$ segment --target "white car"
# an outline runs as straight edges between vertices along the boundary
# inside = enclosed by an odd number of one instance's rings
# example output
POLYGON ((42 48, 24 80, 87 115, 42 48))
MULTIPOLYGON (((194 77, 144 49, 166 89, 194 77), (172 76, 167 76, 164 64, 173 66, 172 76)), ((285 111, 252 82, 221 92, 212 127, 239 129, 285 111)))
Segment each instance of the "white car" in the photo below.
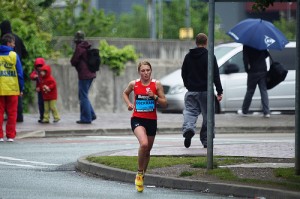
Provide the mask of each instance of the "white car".
MULTIPOLYGON (((247 86, 247 74, 244 69, 242 50, 243 48, 242 44, 236 43, 225 43, 227 44, 222 44, 215 47, 215 55, 217 59, 223 90, 223 98, 220 103, 215 99, 215 109, 217 113, 223 112, 234 111, 241 109, 247 86)), ((295 78, 296 56, 296 42, 289 42, 282 51, 277 51, 273 50, 269 52, 272 56, 273 60, 279 62, 285 66, 288 71, 286 79, 278 85, 272 89, 268 90, 270 111, 295 111, 295 78)), ((183 84, 181 76, 181 69, 178 69, 160 80, 163 86, 168 102, 168 107, 163 109, 158 109, 163 112, 182 112, 184 108, 184 96, 187 91, 183 84)), ((257 86, 250 108, 250 111, 262 111, 259 89, 257 86)), ((270 58, 265 59, 269 68, 270 62, 270 58)))

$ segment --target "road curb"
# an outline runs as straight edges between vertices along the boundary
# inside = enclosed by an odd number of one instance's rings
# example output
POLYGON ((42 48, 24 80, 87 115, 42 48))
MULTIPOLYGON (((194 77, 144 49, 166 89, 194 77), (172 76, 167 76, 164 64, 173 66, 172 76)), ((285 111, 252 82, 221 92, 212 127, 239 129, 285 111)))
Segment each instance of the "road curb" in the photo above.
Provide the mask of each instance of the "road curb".
MULTIPOLYGON (((145 178, 145 184, 154 186, 161 187, 185 190, 192 190, 200 192, 211 193, 231 196, 242 197, 248 197, 250 198, 261 197, 277 199, 299 199, 299 192, 280 190, 268 188, 264 188, 252 186, 233 184, 224 183, 220 183, 205 181, 175 178, 171 177, 163 177, 156 175, 147 174, 145 178)), ((76 169, 81 172, 90 174, 102 177, 102 178, 125 182, 134 184, 135 172, 133 172, 124 170, 110 167, 100 164, 92 163, 85 159, 89 156, 84 156, 77 159, 76 169)))
MULTIPOLYGON (((107 129, 103 128, 95 128, 91 129, 70 129, 66 130, 64 129, 46 130, 42 130, 27 132, 17 132, 17 138, 26 138, 47 137, 52 137, 85 136, 90 136, 125 135, 131 135, 132 133, 131 128, 111 128, 107 129)), ((237 133, 241 134, 246 133, 258 134, 261 133, 295 133, 295 127, 284 127, 278 126, 280 127, 216 127, 215 130, 217 134, 233 134, 237 133)), ((157 134, 181 134, 183 129, 179 128, 170 128, 158 128, 157 134)))
POLYGON ((46 137, 46 132, 42 130, 37 130, 39 131, 31 131, 27 132, 17 133, 16 137, 17 139, 30 138, 41 138, 46 137))

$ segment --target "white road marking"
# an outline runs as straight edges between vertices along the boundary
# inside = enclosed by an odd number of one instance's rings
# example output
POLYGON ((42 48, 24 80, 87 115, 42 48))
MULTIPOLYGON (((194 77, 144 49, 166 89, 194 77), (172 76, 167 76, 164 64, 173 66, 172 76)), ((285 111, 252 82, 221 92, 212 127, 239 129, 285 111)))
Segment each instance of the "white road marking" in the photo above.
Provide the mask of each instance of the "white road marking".
POLYGON ((0 161, 0 165, 13 166, 27 168, 40 168, 38 169, 46 168, 52 166, 60 166, 60 164, 55 164, 43 162, 34 161, 30 161, 23 159, 22 159, 11 157, 0 156, 0 161), (25 163, 27 164, 24 164, 25 163))
POLYGON ((20 164, 16 164, 5 162, 0 161, 0 165, 15 166, 19 167, 34 168, 45 168, 47 167, 36 166, 30 165, 20 164))

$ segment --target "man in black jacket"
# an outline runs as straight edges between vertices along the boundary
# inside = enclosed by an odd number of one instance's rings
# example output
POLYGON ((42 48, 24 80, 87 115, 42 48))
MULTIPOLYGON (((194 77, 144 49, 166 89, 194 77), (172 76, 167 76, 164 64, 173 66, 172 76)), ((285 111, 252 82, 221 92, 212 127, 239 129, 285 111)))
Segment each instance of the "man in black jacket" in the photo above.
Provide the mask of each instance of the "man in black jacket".
MULTIPOLYGON (((196 37, 196 43, 197 47, 193 49, 190 49, 189 53, 185 56, 184 61, 182 67, 182 77, 184 84, 188 91, 185 95, 185 108, 183 112, 184 117, 184 121, 182 129, 183 131, 183 137, 185 137, 184 144, 186 148, 189 148, 191 144, 191 140, 195 133, 197 118, 202 113, 203 120, 201 129, 200 134, 200 140, 205 149, 207 146, 207 90, 208 68, 208 58, 207 41, 207 37, 204 33, 199 33, 196 37)), ((223 91, 220 79, 219 71, 217 62, 215 57, 214 60, 214 83, 216 88, 217 94, 217 100, 220 101, 222 100, 222 95, 223 91)))
MULTIPOLYGON (((18 55, 23 65, 22 59, 26 58, 28 55, 28 53, 24 44, 21 38, 17 35, 12 33, 12 30, 11 25, 9 20, 5 20, 0 24, 1 34, 1 39, 2 37, 2 36, 8 33, 12 34, 15 38, 15 45, 14 50, 18 55)), ((19 96, 18 99, 18 105, 17 118, 17 122, 23 122, 23 111, 22 96, 19 96)))
POLYGON ((269 55, 269 52, 266 50, 260 50, 244 45, 243 48, 243 58, 245 70, 248 74, 247 81, 247 89, 243 103, 242 108, 242 110, 238 110, 238 114, 245 116, 248 114, 249 108, 251 104, 252 98, 255 92, 256 88, 257 84, 260 90, 262 106, 264 117, 268 118, 270 117, 269 102, 267 90, 267 85, 266 81, 267 75, 267 68, 266 59, 269 55))

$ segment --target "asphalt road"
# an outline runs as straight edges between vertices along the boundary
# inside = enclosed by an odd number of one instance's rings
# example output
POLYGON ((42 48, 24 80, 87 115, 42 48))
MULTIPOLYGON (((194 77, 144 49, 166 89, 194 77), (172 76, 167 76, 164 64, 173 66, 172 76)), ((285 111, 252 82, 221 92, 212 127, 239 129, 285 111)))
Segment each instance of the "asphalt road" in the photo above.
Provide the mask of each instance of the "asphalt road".
MULTIPOLYGON (((102 152, 121 151, 125 149, 137 149, 138 145, 134 136, 94 136, 92 137, 83 137, 20 139, 13 143, 0 143, 0 199, 49 199, 57 198, 64 199, 70 198, 74 199, 79 198, 103 198, 107 199, 124 198, 145 198, 166 199, 170 198, 174 199, 187 198, 207 199, 210 198, 227 198, 231 196, 218 196, 210 194, 188 191, 182 191, 152 187, 148 187, 141 195, 135 191, 134 184, 130 184, 115 182, 89 176, 76 172, 74 166, 76 161, 80 156, 102 152)), ((175 135, 161 135, 157 137, 155 147, 157 148, 175 145, 182 145, 182 137, 175 135)), ((229 142, 234 139, 221 139, 217 142, 229 142)), ((245 143, 245 136, 243 135, 243 141, 245 143)), ((253 139, 250 136, 249 140, 253 139)))

